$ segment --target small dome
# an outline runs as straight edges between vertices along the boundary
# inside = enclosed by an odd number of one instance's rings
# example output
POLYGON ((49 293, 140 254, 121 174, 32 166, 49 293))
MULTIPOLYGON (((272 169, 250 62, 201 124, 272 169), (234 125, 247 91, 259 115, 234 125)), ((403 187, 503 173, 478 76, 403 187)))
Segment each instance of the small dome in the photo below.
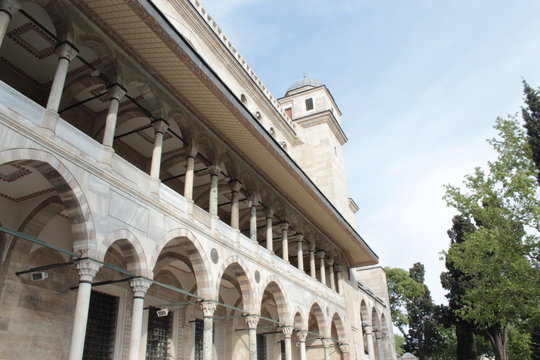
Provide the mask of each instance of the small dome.
POLYGON ((306 86, 318 87, 323 85, 324 84, 315 79, 308 78, 304 76, 304 78, 294 82, 287 90, 287 92, 306 86))

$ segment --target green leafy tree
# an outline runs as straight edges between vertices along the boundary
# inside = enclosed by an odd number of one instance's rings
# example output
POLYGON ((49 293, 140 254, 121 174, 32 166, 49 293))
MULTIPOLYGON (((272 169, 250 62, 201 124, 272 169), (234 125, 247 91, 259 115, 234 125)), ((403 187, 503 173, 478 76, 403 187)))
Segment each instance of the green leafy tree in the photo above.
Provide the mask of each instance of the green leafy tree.
MULTIPOLYGON (((452 326, 455 331, 456 339, 455 359, 460 360, 473 360, 477 359, 474 342, 474 326, 470 321, 464 320, 457 314, 461 308, 462 298, 465 294, 466 290, 470 287, 469 277, 455 267, 452 263, 447 260, 445 265, 448 271, 441 274, 441 285, 447 290, 448 306, 445 312, 444 321, 448 327, 452 326)), ((450 248, 456 244, 461 244, 465 239, 464 235, 471 233, 475 230, 473 224, 465 217, 461 215, 457 215, 452 219, 453 225, 448 232, 451 241, 450 248)))
POLYGON ((515 118, 510 117, 506 119, 498 119, 495 126, 500 137, 490 140, 498 155, 496 160, 488 163, 487 172, 478 167, 473 174, 465 177, 465 192, 456 186, 447 186, 445 198, 448 205, 454 208, 476 227, 475 231, 464 234, 464 242, 451 246, 447 255, 447 261, 469 278, 470 285, 461 298, 461 308, 457 313, 464 320, 471 322, 485 333, 491 342, 496 360, 508 360, 508 332, 511 327, 521 325, 532 319, 538 319, 540 292, 540 281, 538 255, 539 248, 538 235, 540 215, 540 203, 538 199, 536 169, 531 159, 531 150, 522 129, 515 118))

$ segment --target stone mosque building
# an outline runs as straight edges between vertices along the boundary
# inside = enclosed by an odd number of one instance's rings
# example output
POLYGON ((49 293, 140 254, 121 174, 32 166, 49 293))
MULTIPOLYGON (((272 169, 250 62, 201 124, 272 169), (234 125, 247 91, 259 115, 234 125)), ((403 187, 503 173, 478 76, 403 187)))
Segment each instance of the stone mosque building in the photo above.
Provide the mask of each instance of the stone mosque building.
POLYGON ((131 359, 174 360, 340 359, 371 360, 396 359, 384 271, 377 264, 379 259, 353 227, 356 203, 347 196, 342 148, 347 139, 340 124, 341 112, 326 85, 306 77, 292 84, 281 98, 275 98, 197 0, 0 0, 0 359, 131 359))

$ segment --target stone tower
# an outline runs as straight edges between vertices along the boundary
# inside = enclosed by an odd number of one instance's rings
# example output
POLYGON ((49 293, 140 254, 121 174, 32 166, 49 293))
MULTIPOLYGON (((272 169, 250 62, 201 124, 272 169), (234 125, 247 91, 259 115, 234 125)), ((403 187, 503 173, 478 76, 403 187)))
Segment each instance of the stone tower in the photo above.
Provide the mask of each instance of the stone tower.
POLYGON ((340 125, 341 113, 332 95, 326 86, 319 81, 305 77, 295 82, 288 88, 284 97, 278 99, 282 107, 295 124, 301 141, 293 145, 289 152, 294 159, 325 195, 350 223, 354 225, 354 214, 358 209, 355 203, 348 195, 346 186, 342 145, 347 142, 347 138, 340 125))

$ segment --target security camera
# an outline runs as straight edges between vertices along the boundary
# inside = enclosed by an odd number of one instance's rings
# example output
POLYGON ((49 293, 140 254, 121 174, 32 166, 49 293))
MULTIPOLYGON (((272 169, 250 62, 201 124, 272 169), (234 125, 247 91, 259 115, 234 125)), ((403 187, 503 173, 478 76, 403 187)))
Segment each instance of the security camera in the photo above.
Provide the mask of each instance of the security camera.
POLYGON ((33 272, 35 273, 31 273, 31 280, 34 281, 38 281, 46 279, 48 277, 48 273, 46 272, 33 272))
POLYGON ((169 311, 169 309, 165 308, 163 309, 157 310, 156 313, 158 317, 166 317, 168 315, 169 311))

